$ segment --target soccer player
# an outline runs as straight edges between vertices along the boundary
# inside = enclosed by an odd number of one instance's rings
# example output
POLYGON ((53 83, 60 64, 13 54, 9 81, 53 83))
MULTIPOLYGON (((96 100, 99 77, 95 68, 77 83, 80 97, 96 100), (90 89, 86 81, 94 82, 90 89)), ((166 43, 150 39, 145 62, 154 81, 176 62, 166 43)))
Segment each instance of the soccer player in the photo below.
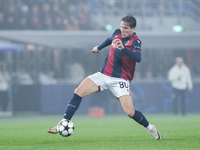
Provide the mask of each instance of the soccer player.
MULTIPOLYGON (((115 30, 111 37, 109 37, 98 46, 95 46, 92 50, 93 53, 99 53, 105 46, 111 45, 109 54, 105 60, 105 62, 102 67, 100 71, 89 76, 85 78, 79 86, 75 89, 74 94, 71 100, 67 106, 63 119, 71 120, 75 112, 78 108, 81 102, 83 97, 87 96, 94 93, 103 91, 104 90, 109 89, 113 94, 120 102, 123 109, 127 116, 134 120, 141 125, 145 127, 151 136, 156 140, 161 139, 161 136, 154 125, 150 124, 145 117, 140 111, 134 109, 134 108, 130 91, 130 83, 134 76, 134 74, 136 63, 141 61, 141 42, 134 31, 136 26, 136 20, 133 16, 129 15, 121 19, 120 29, 115 30)), ((56 127, 54 127, 50 129, 47 131, 54 134, 58 133, 56 127)))

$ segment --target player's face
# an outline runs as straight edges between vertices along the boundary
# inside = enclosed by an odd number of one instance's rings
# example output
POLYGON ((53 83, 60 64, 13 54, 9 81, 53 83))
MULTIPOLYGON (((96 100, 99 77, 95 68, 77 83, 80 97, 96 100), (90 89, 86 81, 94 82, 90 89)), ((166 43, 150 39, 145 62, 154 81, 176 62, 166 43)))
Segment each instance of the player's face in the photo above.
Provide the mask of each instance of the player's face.
POLYGON ((127 22, 121 21, 121 25, 120 23, 121 28, 120 26, 122 38, 131 37, 129 36, 133 35, 134 30, 135 28, 134 27, 132 28, 131 29, 127 22))

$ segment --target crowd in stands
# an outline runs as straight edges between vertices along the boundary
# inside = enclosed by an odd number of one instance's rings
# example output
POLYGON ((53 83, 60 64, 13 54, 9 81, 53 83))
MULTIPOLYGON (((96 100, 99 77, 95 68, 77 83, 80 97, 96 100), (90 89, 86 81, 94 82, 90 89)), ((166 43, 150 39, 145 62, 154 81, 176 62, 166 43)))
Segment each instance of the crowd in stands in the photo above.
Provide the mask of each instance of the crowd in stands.
POLYGON ((14 30, 19 29, 42 30, 53 30, 51 29, 58 30, 82 30, 93 29, 93 24, 90 17, 89 9, 87 5, 87 0, 72 0, 74 1, 66 0, 0 0, 0 29, 12 29, 14 30))
POLYGON ((144 15, 148 16, 164 14, 165 15, 175 15, 180 14, 181 9, 181 15, 188 15, 196 20, 199 19, 199 15, 200 11, 198 11, 200 4, 193 0, 191 1, 183 0, 181 4, 179 0, 163 1, 162 6, 160 6, 159 1, 155 0, 147 0, 149 1, 139 0, 130 1, 112 0, 108 1, 104 0, 0 0, 0 30, 23 30, 21 29, 30 30, 85 30, 98 29, 98 22, 95 21, 96 15, 104 17, 102 18, 111 17, 108 15, 116 15, 120 14, 120 10, 126 13, 137 15, 144 15), (182 8, 179 7, 182 6, 182 8))

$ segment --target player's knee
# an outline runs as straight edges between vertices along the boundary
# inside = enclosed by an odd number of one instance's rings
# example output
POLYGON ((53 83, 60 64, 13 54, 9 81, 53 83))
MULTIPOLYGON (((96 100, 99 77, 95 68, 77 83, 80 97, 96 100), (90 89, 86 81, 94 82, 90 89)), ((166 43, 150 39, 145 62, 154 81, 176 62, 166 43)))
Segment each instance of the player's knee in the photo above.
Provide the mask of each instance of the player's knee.
POLYGON ((80 96, 79 94, 82 93, 79 91, 81 91, 79 87, 77 87, 74 91, 74 93, 80 96))
POLYGON ((134 113, 132 112, 128 113, 127 114, 128 117, 133 117, 134 115, 134 113))
POLYGON ((80 97, 84 97, 84 94, 81 88, 79 87, 77 87, 74 91, 74 93, 80 96, 80 97))
POLYGON ((125 110, 126 115, 130 117, 132 117, 135 113, 136 112, 132 109, 129 109, 125 110))

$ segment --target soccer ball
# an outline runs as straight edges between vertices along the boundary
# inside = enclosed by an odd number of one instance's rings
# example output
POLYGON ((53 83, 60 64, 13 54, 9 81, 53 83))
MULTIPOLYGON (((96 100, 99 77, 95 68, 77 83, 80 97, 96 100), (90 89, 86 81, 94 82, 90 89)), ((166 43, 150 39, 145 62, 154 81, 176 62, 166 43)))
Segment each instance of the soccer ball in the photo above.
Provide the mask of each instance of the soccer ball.
POLYGON ((61 120, 57 126, 57 130, 61 136, 66 137, 70 136, 73 132, 74 130, 74 126, 73 122, 69 120, 64 119, 62 120, 61 120))

